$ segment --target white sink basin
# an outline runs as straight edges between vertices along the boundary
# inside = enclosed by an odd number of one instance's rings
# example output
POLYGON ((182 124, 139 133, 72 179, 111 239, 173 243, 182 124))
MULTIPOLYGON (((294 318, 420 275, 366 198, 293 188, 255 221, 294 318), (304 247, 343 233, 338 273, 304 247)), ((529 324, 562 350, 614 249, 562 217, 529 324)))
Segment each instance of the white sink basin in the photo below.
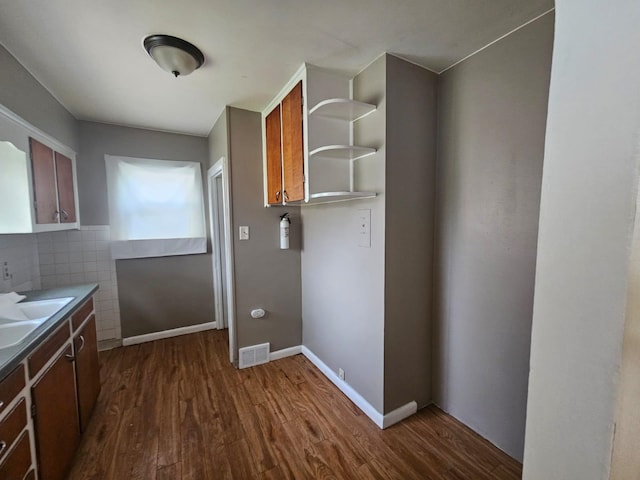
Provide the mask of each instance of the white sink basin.
POLYGON ((0 324, 0 349, 16 345, 25 339, 33 330, 43 322, 30 320, 31 321, 24 321, 0 324))
POLYGON ((74 297, 59 298, 29 302, 18 303, 3 307, 0 311, 0 349, 14 346, 22 341, 34 330, 40 325, 50 318, 70 302, 74 297))
POLYGON ((38 301, 17 303, 7 307, 0 309, 0 323, 13 322, 22 322, 31 320, 44 321, 51 317, 69 303, 74 297, 66 297, 62 298, 58 298, 38 301))

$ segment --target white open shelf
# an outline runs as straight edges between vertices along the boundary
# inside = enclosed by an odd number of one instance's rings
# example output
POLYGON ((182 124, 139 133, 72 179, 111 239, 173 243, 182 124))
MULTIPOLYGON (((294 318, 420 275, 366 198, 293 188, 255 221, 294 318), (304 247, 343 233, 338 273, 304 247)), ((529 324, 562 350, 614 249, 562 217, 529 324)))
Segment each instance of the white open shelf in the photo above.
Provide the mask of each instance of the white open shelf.
POLYGON ((376 153, 377 149, 373 148, 351 145, 327 145, 315 149, 309 152, 309 158, 328 158, 333 159, 356 160, 376 153))
POLYGON ((328 192, 312 193, 307 203, 308 205, 315 204, 329 203, 352 200, 359 199, 376 197, 377 193, 373 192, 363 192, 341 191, 336 192, 328 192))
POLYGON ((363 117, 376 110, 377 107, 374 105, 353 100, 344 98, 332 98, 320 102, 309 110, 309 115, 314 115, 351 121, 355 121, 363 117))

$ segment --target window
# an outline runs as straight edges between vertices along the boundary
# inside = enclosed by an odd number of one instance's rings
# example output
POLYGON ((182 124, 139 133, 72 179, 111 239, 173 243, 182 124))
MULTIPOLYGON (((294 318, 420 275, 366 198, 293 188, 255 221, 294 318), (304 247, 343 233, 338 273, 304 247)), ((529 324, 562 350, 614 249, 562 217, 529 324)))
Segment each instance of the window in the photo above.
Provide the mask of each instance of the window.
POLYGON ((206 241, 202 181, 200 164, 196 162, 169 161, 110 156, 106 155, 105 160, 106 164, 112 244, 112 258, 135 258, 206 253, 206 241))

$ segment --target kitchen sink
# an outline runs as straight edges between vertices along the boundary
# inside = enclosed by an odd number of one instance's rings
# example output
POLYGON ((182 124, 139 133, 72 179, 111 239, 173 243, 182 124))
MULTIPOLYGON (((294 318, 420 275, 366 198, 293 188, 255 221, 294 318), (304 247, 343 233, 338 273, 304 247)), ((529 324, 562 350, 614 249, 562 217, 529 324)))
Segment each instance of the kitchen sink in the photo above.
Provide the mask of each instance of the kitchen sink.
POLYGON ((70 302, 75 297, 66 297, 37 301, 17 303, 0 309, 0 324, 8 322, 39 321, 43 322, 55 314, 70 302))
POLYGON ((22 341, 34 330, 40 325, 50 318, 70 302, 75 297, 65 297, 45 300, 17 303, 0 308, 0 349, 16 345, 22 341))
POLYGON ((18 344, 22 341, 36 328, 43 322, 40 321, 29 320, 27 321, 13 322, 0 324, 0 349, 10 347, 18 344))

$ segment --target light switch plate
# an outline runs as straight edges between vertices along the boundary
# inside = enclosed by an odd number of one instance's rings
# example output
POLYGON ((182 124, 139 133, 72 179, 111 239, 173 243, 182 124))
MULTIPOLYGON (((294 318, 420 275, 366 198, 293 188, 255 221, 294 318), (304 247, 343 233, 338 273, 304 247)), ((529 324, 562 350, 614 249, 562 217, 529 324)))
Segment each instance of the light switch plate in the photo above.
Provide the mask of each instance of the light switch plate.
POLYGON ((242 240, 249 240, 249 226, 240 226, 239 229, 239 239, 242 240))
POLYGON ((358 246, 362 247, 371 248, 371 209, 359 209, 357 219, 358 217, 358 246))

